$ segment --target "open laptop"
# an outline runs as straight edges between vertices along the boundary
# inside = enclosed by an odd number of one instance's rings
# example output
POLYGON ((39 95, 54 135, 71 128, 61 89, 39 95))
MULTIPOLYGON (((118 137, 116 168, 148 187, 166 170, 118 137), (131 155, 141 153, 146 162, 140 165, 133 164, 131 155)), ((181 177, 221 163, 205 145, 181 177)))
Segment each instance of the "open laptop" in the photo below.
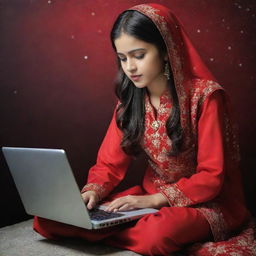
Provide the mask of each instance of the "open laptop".
POLYGON ((70 166, 64 150, 60 149, 19 148, 15 147, 3 147, 2 149, 18 191, 24 206, 27 213, 33 215, 80 227, 88 229, 96 229, 108 227, 140 218, 146 214, 155 213, 156 209, 149 208, 123 212, 111 213, 105 212, 103 204, 95 210, 89 211, 84 202, 70 166))

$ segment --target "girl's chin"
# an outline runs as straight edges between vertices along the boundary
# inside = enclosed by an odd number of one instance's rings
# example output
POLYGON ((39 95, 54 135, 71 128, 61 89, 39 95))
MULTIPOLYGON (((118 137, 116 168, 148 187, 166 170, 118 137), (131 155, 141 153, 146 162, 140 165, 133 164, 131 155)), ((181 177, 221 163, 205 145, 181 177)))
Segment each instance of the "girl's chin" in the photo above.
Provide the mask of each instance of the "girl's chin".
POLYGON ((143 88, 148 87, 144 84, 136 83, 133 82, 134 86, 138 88, 143 88))

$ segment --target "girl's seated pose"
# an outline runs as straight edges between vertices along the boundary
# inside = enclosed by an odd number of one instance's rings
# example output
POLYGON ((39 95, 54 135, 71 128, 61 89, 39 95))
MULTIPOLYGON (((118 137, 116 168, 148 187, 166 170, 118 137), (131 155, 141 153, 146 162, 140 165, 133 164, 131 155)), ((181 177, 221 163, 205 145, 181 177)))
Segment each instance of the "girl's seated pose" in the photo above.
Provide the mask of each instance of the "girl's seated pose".
POLYGON ((133 7, 120 14, 113 26, 111 33, 111 41, 118 60, 119 68, 116 92, 118 100, 110 125, 98 153, 97 163, 90 169, 87 184, 82 190, 82 195, 88 208, 91 209, 103 199, 109 201, 107 211, 112 212, 149 207, 158 208, 159 212, 147 215, 137 221, 101 230, 88 230, 36 217, 34 221, 34 229, 47 238, 70 237, 78 237, 91 241, 102 240, 106 243, 118 247, 128 249, 143 255, 168 255, 172 252, 180 250, 189 244, 206 241, 222 241, 227 239, 249 221, 250 215, 244 204, 239 168, 239 155, 237 141, 230 114, 229 100, 226 93, 203 63, 177 18, 165 7, 158 4, 142 4, 133 7), (115 195, 110 194, 123 178, 130 163, 141 151, 145 151, 148 157, 148 164, 142 184, 115 195))

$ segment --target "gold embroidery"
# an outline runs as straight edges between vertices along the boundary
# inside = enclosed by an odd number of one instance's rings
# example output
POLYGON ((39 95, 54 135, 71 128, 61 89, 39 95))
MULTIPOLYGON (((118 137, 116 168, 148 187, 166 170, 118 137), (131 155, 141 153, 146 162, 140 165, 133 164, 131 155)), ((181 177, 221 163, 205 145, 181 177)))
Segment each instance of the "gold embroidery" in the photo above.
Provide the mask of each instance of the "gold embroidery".
POLYGON ((234 163, 238 163, 240 160, 240 151, 237 137, 238 131, 237 126, 231 124, 231 121, 226 112, 224 115, 225 137, 226 144, 228 148, 227 149, 229 156, 234 162, 234 163))
POLYGON ((156 121, 153 121, 151 125, 154 130, 157 130, 159 127, 160 126, 159 121, 155 120, 156 121))
POLYGON ((216 90, 221 89, 223 89, 219 84, 213 81, 206 80, 200 79, 193 79, 191 82, 191 87, 190 85, 191 91, 190 90, 191 97, 191 101, 190 99, 191 104, 190 117, 192 121, 191 123, 193 132, 196 136, 197 138, 197 130, 198 114, 198 110, 209 95, 216 90))
POLYGON ((153 159, 158 159, 160 154, 163 162, 163 154, 165 151, 165 161, 167 158, 167 154, 170 150, 171 142, 169 138, 166 133, 166 129, 165 127, 166 121, 169 116, 171 111, 170 94, 169 92, 165 92, 160 98, 160 105, 157 111, 157 121, 155 118, 154 110, 150 103, 148 95, 146 95, 145 100, 145 107, 146 111, 145 122, 145 128, 144 137, 142 142, 142 146, 148 155, 153 159), (166 146, 170 146, 167 151, 166 146))
POLYGON ((197 210, 201 212, 205 217, 208 221, 210 225, 215 242, 216 241, 220 241, 224 240, 228 238, 228 230, 227 225, 224 219, 222 212, 217 203, 211 202, 209 203, 201 204, 204 206, 197 207, 197 210))
POLYGON ((94 183, 89 183, 87 184, 82 188, 81 193, 83 193, 87 191, 95 191, 99 197, 100 199, 100 200, 104 198, 107 194, 107 190, 105 189, 103 185, 101 185, 94 183))
POLYGON ((251 221, 248 225, 246 225, 241 233, 228 239, 228 241, 218 243, 212 242, 207 242, 202 244, 201 243, 199 248, 198 244, 191 247, 186 251, 188 256, 189 255, 194 255, 196 251, 196 255, 219 255, 242 256, 246 256, 244 255, 251 256, 256 255, 256 243, 255 239, 256 227, 255 222, 251 221))
POLYGON ((154 162, 152 160, 148 160, 149 164, 155 172, 156 175, 157 173, 157 176, 154 176, 154 179, 160 179, 164 181, 165 182, 172 183, 177 182, 180 178, 185 177, 189 177, 194 173, 194 169, 190 168, 187 168, 184 164, 183 169, 179 161, 177 165, 173 162, 168 162, 168 164, 166 168, 163 168, 166 166, 163 164, 162 163, 166 161, 166 154, 160 154, 158 159, 157 160, 160 158, 161 161, 158 162, 158 165, 154 162), (162 165, 162 169, 161 167, 162 165))
POLYGON ((171 206, 178 207, 185 207, 190 205, 194 203, 187 197, 185 195, 177 186, 178 185, 174 184, 172 185, 167 185, 161 186, 159 187, 159 191, 165 194, 171 206))

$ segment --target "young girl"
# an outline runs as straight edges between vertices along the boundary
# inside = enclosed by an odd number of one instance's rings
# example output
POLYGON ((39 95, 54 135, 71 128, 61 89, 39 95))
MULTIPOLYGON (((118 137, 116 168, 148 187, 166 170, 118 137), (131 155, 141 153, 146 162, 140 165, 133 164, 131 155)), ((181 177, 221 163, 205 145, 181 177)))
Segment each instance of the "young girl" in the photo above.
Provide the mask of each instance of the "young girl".
POLYGON ((111 245, 131 250, 144 255, 167 255, 182 248, 186 245, 196 242, 210 240, 220 241, 226 239, 248 221, 250 215, 244 205, 243 195, 238 167, 239 159, 238 147, 230 118, 228 98, 225 92, 203 63, 178 20, 166 7, 156 4, 142 4, 133 7, 120 14, 113 26, 111 33, 111 41, 119 62, 119 73, 116 91, 118 102, 111 122, 98 154, 97 163, 90 169, 87 184, 82 190, 82 195, 88 208, 91 209, 103 199, 110 201, 106 211, 113 212, 148 207, 159 208, 159 213, 147 215, 138 221, 96 231, 91 231, 35 217, 34 229, 47 238, 68 237, 81 237, 90 241, 102 240, 111 245), (148 154, 148 164, 142 184, 111 197, 111 192, 124 177, 130 161, 143 150, 148 154))

